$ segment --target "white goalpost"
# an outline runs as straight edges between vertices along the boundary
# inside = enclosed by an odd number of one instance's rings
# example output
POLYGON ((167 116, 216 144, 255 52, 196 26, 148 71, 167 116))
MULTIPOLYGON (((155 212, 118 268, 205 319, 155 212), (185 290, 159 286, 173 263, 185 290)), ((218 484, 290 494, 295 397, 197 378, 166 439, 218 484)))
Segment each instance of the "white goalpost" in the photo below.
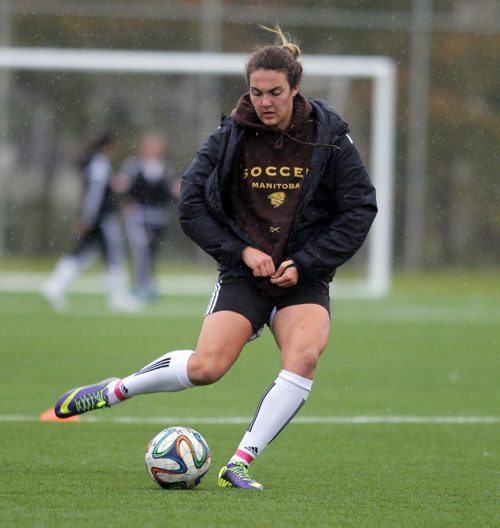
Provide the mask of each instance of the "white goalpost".
MULTIPOLYGON (((396 90, 396 69, 393 61, 385 57, 375 57, 304 55, 304 73, 308 77, 359 79, 369 79, 372 83, 372 114, 370 136, 369 169, 376 188, 379 212, 367 240, 367 270, 364 278, 335 280, 332 287, 335 294, 344 296, 379 297, 389 293, 392 271, 392 244, 394 139, 396 90)), ((64 71, 95 72, 129 74, 168 74, 225 76, 242 75, 247 56, 243 54, 202 52, 165 52, 75 49, 19 48, 0 48, 0 70, 64 71)), ((0 211, 3 202, 0 176, 0 211)), ((0 216, 0 230, 3 223, 0 216)))

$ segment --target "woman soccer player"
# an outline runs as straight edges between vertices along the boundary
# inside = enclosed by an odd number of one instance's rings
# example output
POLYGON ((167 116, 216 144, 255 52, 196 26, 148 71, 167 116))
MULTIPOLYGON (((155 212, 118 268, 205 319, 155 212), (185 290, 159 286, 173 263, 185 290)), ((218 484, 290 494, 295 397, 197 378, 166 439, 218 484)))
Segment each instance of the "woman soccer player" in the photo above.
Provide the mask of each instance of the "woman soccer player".
POLYGON ((277 26, 273 31, 280 41, 275 45, 262 47, 250 56, 245 69, 249 92, 241 97, 229 118, 224 117, 218 129, 208 138, 183 176, 179 208, 180 221, 185 233, 217 261, 220 274, 206 314, 195 350, 179 350, 167 353, 130 376, 74 389, 63 395, 56 404, 55 413, 64 417, 115 404, 139 394, 163 391, 175 391, 216 382, 230 369, 247 342, 268 323, 281 354, 281 371, 260 399, 255 415, 234 454, 219 473, 218 486, 255 489, 264 487, 250 476, 248 466, 294 417, 303 405, 311 389, 319 357, 327 345, 330 323, 329 284, 337 268, 355 254, 365 239, 377 211, 375 191, 359 154, 348 134, 348 126, 323 100, 303 97, 299 92, 302 70, 300 51, 277 26))

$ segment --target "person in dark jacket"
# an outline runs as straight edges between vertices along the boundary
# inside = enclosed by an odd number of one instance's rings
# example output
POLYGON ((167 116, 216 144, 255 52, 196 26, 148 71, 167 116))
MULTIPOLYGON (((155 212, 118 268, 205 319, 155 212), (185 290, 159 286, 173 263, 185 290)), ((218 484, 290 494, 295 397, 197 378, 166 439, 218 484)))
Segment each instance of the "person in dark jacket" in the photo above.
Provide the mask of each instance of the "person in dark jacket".
POLYGON ((114 134, 106 132, 90 143, 78 165, 83 181, 83 194, 81 208, 76 228, 74 249, 59 259, 52 273, 42 289, 42 293, 54 310, 61 311, 67 309, 66 291, 72 281, 101 254, 105 262, 107 270, 109 307, 114 311, 137 311, 140 307, 137 301, 128 295, 128 289, 122 231, 111 185, 113 174, 111 160, 116 147, 114 134))
POLYGON ((147 132, 142 136, 138 155, 126 159, 116 180, 115 187, 123 194, 125 227, 131 251, 133 264, 133 280, 132 289, 134 296, 146 301, 158 296, 158 288, 154 279, 154 266, 163 242, 171 214, 172 203, 178 199, 178 183, 174 178, 173 170, 165 158, 166 142, 163 136, 154 132, 147 132))
POLYGON ((323 101, 302 96, 299 92, 302 70, 299 49, 276 27, 279 43, 254 51, 245 67, 249 92, 242 96, 234 110, 208 138, 183 176, 179 206, 179 219, 184 232, 217 261, 220 275, 208 307, 196 349, 169 352, 127 378, 108 380, 66 393, 56 405, 55 413, 62 417, 113 404, 137 394, 162 391, 175 391, 216 382, 230 369, 249 340, 258 336, 265 324, 269 325, 281 354, 281 372, 260 399, 255 415, 234 454, 219 473, 218 486, 263 490, 262 485, 250 476, 248 466, 284 428, 303 406, 311 389, 319 357, 327 345, 330 323, 329 284, 337 269, 356 253, 366 236, 377 212, 375 191, 361 158, 350 136, 347 124, 323 101))

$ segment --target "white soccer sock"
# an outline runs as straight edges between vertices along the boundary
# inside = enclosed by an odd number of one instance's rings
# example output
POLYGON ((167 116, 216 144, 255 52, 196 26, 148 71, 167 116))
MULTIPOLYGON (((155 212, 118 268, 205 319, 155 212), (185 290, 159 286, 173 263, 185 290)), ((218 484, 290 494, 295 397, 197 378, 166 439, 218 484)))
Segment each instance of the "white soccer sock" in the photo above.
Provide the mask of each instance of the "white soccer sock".
POLYGON ((137 395, 158 392, 174 392, 183 390, 194 386, 188 378, 187 369, 188 360, 193 352, 192 350, 176 350, 163 355, 147 365, 137 372, 120 380, 114 381, 109 384, 107 397, 109 406, 115 404, 122 400, 137 395))
POLYGON ((253 420, 241 441, 235 454, 231 459, 231 462, 241 462, 248 464, 260 454, 264 449, 294 417, 305 402, 312 387, 313 381, 283 369, 275 381, 262 397, 253 420))
POLYGON ((119 265, 108 266, 107 274, 107 278, 109 289, 109 299, 112 305, 114 303, 118 304, 124 299, 128 298, 128 280, 127 273, 124 266, 119 265))
POLYGON ((44 289, 50 296, 57 297, 63 295, 70 282, 75 278, 79 271, 80 267, 79 261, 74 256, 63 256, 57 263, 54 270, 45 285, 44 289))

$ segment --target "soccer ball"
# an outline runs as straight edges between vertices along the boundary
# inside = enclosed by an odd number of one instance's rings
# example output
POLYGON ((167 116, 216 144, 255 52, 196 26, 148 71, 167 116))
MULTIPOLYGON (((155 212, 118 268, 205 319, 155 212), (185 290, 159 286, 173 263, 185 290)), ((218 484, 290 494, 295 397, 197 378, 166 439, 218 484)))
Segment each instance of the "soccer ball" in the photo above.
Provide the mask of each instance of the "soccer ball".
POLYGON ((157 485, 165 489, 192 489, 200 483, 210 468, 211 460, 211 454, 208 445, 200 433, 187 427, 178 426, 167 428, 159 432, 149 443, 146 450, 145 461, 148 474, 157 485))

